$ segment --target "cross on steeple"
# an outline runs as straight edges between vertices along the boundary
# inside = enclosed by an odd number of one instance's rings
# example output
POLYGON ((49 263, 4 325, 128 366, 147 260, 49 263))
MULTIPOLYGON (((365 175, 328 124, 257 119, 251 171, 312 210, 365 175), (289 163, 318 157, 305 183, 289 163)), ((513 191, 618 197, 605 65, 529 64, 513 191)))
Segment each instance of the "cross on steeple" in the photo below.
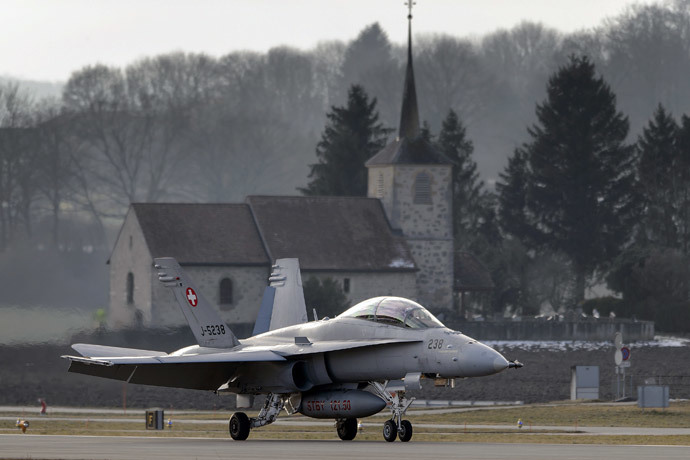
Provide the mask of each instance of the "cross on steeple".
POLYGON ((416 2, 414 2, 410 0, 411 1, 405 2, 406 7, 407 5, 408 7, 408 19, 412 19, 412 10, 414 5, 416 5, 416 2))

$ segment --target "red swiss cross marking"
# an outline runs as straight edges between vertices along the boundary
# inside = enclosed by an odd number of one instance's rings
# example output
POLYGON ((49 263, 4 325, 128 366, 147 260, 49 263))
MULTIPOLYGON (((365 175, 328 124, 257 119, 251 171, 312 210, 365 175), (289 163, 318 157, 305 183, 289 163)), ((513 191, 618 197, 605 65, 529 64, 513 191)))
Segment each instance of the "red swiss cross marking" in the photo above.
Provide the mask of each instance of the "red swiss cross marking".
POLYGON ((196 307, 198 302, 198 298, 194 290, 190 287, 186 289, 186 296, 189 303, 192 307, 196 307))

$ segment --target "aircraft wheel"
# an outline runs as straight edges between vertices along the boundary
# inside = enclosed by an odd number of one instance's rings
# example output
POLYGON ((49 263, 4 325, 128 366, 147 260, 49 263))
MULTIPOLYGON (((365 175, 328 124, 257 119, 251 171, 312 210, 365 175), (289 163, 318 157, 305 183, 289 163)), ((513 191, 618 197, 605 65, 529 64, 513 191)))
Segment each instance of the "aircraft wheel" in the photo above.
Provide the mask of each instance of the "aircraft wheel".
POLYGON ((396 424, 393 420, 389 420, 384 423, 383 430, 383 435, 384 439, 388 442, 394 442, 397 436, 397 428, 396 424))
POLYGON ((357 418, 348 418, 343 420, 339 420, 337 423, 337 433, 341 440, 348 441, 354 439, 357 433, 357 418))
POLYGON ((401 420, 401 428, 398 434, 399 439, 403 442, 409 442, 412 437, 413 431, 411 422, 407 420, 401 420))
POLYGON ((250 421, 248 417, 245 413, 241 412, 236 412, 231 416, 229 423, 229 433, 233 440, 242 441, 247 439, 249 435, 250 429, 250 421))

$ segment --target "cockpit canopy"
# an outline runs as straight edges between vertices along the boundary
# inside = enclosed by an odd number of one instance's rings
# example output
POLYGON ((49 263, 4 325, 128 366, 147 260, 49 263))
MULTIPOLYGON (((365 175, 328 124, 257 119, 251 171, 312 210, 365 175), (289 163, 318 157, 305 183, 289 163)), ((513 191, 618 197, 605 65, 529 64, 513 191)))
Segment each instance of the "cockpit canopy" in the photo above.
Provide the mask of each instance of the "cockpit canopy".
POLYGON ((339 315, 338 318, 355 318, 373 321, 381 323, 416 329, 436 328, 446 327, 427 310, 417 303, 408 299, 397 297, 377 297, 362 301, 339 315))

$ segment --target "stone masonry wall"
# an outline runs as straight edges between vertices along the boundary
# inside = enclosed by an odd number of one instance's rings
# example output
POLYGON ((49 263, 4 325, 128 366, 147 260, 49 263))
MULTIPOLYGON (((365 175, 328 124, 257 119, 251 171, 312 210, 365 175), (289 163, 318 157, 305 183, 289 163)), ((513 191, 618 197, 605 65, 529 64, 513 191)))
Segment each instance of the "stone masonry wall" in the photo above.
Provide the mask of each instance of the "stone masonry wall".
POLYGON ((418 270, 416 280, 419 302, 435 314, 439 314, 445 310, 450 310, 453 306, 453 240, 407 240, 418 270))
POLYGON ((151 256, 137 219, 135 213, 130 209, 126 217, 115 245, 110 260, 110 305, 108 315, 108 325, 113 328, 129 327, 135 325, 140 321, 145 325, 149 324, 151 320, 151 280, 149 272, 152 262, 151 256), (127 304, 127 275, 131 272, 134 276, 133 304, 127 304))
POLYGON ((399 216, 397 222, 407 240, 416 264, 419 269, 416 278, 419 302, 439 314, 444 310, 453 308, 453 243, 452 206, 452 168, 447 165, 440 166, 422 165, 398 165, 395 169, 395 194, 394 215, 399 216), (414 204, 415 179, 422 171, 431 177, 431 204, 414 204))

